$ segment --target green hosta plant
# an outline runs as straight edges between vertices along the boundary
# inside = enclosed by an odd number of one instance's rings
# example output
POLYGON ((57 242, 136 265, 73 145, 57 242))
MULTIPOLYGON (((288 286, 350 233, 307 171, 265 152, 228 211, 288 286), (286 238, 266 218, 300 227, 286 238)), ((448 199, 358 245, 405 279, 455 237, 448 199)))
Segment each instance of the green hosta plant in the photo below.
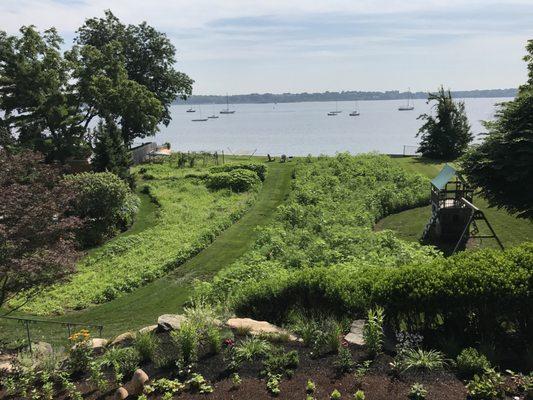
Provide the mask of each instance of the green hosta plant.
POLYGON ((231 375, 232 387, 234 389, 236 389, 241 386, 242 380, 238 373, 234 373, 231 375))
POLYGON ((309 393, 314 393, 316 389, 316 384, 310 379, 308 379, 306 385, 306 392, 309 393))
POLYGON ((281 393, 280 385, 282 376, 280 374, 276 374, 268 373, 267 378, 267 389, 272 395, 277 396, 281 393))
POLYGON ((365 400, 365 395, 364 391, 360 390, 357 390, 354 395, 354 400, 365 400))
POLYGON ((336 389, 331 393, 330 398, 332 400, 338 400, 342 397, 340 392, 336 389))
POLYGON ((419 383, 414 383, 411 387, 408 396, 410 400, 422 400, 426 399, 427 393, 427 391, 423 385, 419 383))
POLYGON ((213 388, 205 379, 202 375, 195 373, 193 373, 190 379, 185 382, 186 386, 187 384, 191 390, 202 394, 212 393, 213 392, 213 388))
POLYGON ((490 368, 485 370, 482 375, 475 375, 473 379, 467 383, 466 387, 470 398, 473 400, 493 400, 502 399, 504 396, 504 391, 503 387, 504 381, 501 375, 493 369, 490 368))

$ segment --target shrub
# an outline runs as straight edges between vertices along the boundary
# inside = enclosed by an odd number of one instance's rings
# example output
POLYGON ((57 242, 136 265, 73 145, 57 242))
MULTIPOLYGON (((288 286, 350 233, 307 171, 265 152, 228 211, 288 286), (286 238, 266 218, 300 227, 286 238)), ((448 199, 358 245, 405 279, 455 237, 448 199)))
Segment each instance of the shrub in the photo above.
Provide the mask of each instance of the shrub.
POLYGON ((347 346, 339 346, 337 360, 335 360, 334 365, 337 370, 342 373, 348 372, 352 370, 355 364, 353 360, 351 352, 347 346))
POLYGON ((321 356, 330 353, 334 353, 338 351, 340 344, 340 338, 341 332, 339 324, 333 318, 328 318, 318 322, 314 335, 314 340, 312 344, 312 356, 321 356))
POLYGON ((148 362, 153 360, 155 351, 157 347, 157 340, 155 336, 150 332, 145 333, 138 333, 135 338, 134 345, 135 348, 139 354, 142 363, 148 362))
POLYGON ((207 351, 211 354, 217 354, 221 352, 222 346, 222 339, 220 331, 217 327, 211 326, 206 329, 205 335, 205 339, 207 343, 207 351))
POLYGON ((411 387, 408 396, 410 400, 422 400, 426 399, 427 393, 427 391, 423 385, 419 383, 414 383, 411 387))
POLYGON ((81 240, 86 245, 93 245, 101 243, 121 230, 125 229, 132 224, 139 205, 139 199, 130 190, 127 184, 114 174, 107 172, 99 173, 84 173, 66 176, 65 181, 77 191, 77 197, 75 201, 74 210, 75 215, 87 221, 81 232, 81 240))
POLYGON ((70 346, 68 363, 71 373, 79 373, 87 371, 90 364, 93 359, 92 348, 90 345, 90 335, 88 330, 83 329, 77 332, 76 332, 69 337, 70 346))
POLYGON ((206 184, 208 188, 213 190, 230 189, 235 192, 244 192, 252 189, 256 187, 261 183, 256 173, 252 171, 244 169, 236 169, 229 172, 214 173, 207 177, 206 184))
POLYGON ((469 397, 473 400, 494 400, 503 398, 504 394, 503 385, 504 381, 500 374, 492 369, 486 369, 482 375, 475 375, 473 379, 467 383, 466 387, 469 397))
POLYGON ((138 369, 141 361, 139 354, 135 348, 128 347, 126 348, 113 348, 107 351, 102 360, 102 365, 109 367, 111 367, 115 375, 115 379, 119 382, 123 382, 131 378, 136 369, 138 369))
POLYGON ((282 348, 279 348, 267 354, 265 359, 263 363, 264 370, 268 373, 277 374, 286 374, 290 376, 292 375, 292 371, 298 367, 299 363, 299 357, 298 352, 294 350, 287 352, 282 348))
POLYGON ((476 375, 481 375, 485 369, 490 368, 490 363, 484 355, 479 353, 476 349, 472 348, 465 348, 457 357, 456 362, 456 366, 457 372, 461 378, 470 378, 476 375))
POLYGON ((241 362, 248 361, 248 362, 262 358, 268 355, 272 348, 270 344, 266 340, 255 337, 248 337, 243 340, 238 346, 235 346, 233 350, 236 358, 241 362))
POLYGON ((171 337, 177 348, 179 355, 179 361, 182 366, 189 365, 197 361, 198 356, 199 338, 198 332, 194 323, 186 322, 181 325, 179 330, 171 332, 171 337))
POLYGON ((366 345, 370 353, 373 357, 381 353, 383 344, 383 338, 384 336, 383 331, 384 313, 383 308, 377 306, 377 308, 369 310, 367 316, 367 320, 364 325, 363 330, 363 337, 366 345))
POLYGON ((211 167, 210 171, 214 173, 227 172, 232 171, 236 169, 246 169, 255 172, 261 181, 265 181, 266 171, 266 167, 264 164, 252 163, 229 163, 223 165, 211 167))
POLYGON ((446 363, 444 356, 441 352, 433 350, 426 351, 419 348, 417 349, 407 349, 398 354, 396 360, 396 368, 401 372, 405 372, 409 370, 422 371, 431 371, 443 369, 446 363))

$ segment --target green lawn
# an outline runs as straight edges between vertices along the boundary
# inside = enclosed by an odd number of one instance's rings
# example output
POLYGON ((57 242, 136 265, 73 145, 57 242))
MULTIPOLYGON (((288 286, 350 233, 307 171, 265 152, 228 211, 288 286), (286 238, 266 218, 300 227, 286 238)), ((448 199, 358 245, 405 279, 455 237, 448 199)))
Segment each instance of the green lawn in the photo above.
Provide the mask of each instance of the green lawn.
MULTIPOLYGON (((179 313, 190 294, 195 279, 208 279, 221 269, 231 264, 245 252, 255 241, 262 226, 267 226, 273 217, 273 211, 286 197, 290 188, 292 164, 269 163, 267 176, 256 201, 243 217, 219 235, 211 245, 167 275, 112 301, 77 312, 70 313, 50 320, 100 324, 104 325, 104 337, 111 337, 122 332, 154 323, 159 315, 166 313, 179 313)), ((33 335, 47 341, 64 336, 66 328, 56 327, 45 324, 36 324, 31 326, 33 335)), ((22 326, 15 322, 0 319, 0 339, 11 341, 24 336, 22 326)))
MULTIPOLYGON (((533 240, 533 223, 526 220, 516 218, 505 211, 488 207, 486 200, 479 196, 474 196, 474 204, 483 211, 505 247, 511 247, 519 244, 525 241, 529 241, 533 240)), ((430 206, 417 208, 391 215, 378 222, 376 226, 376 230, 389 229, 396 231, 400 237, 407 240, 416 241, 419 239, 428 220, 431 212, 430 206)), ((444 163, 413 157, 399 157, 393 159, 407 170, 414 172, 418 172, 432 178, 436 176, 440 171, 444 163)), ((498 248, 497 242, 493 239, 483 239, 479 246, 498 248)), ((480 232, 489 233, 484 223, 479 223, 480 232)))

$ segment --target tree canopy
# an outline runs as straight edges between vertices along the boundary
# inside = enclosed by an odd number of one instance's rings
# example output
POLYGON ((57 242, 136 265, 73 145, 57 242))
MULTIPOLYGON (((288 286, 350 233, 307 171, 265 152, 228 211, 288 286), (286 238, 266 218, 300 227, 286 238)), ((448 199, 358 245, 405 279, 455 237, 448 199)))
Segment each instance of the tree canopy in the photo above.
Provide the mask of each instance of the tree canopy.
POLYGON ((504 208, 522 218, 533 219, 533 192, 528 186, 533 180, 533 40, 529 40, 526 47, 527 55, 523 58, 528 64, 529 79, 526 84, 521 86, 517 95, 513 101, 500 104, 496 116, 496 120, 483 122, 488 131, 481 145, 474 146, 465 156, 462 161, 462 168, 469 181, 481 189, 483 196, 487 198, 489 205, 504 208))
POLYGON ((419 119, 426 120, 415 137, 422 137, 418 150, 422 155, 430 158, 446 160, 449 159, 454 159, 462 155, 473 138, 465 111, 464 102, 457 102, 452 99, 451 92, 446 90, 441 86, 438 92, 434 93, 429 93, 427 103, 435 102, 436 115, 424 114, 420 115, 419 119))
POLYGON ((56 160, 63 162, 69 158, 88 157, 95 143, 92 129, 96 120, 119 125, 123 143, 127 146, 136 138, 141 138, 155 134, 160 123, 166 124, 170 122, 169 106, 176 97, 184 98, 191 94, 193 81, 186 75, 174 70, 176 49, 166 36, 145 23, 138 25, 124 25, 110 11, 106 11, 105 18, 89 18, 78 31, 73 47, 63 53, 60 49, 63 41, 54 28, 40 33, 33 26, 21 27, 19 36, 12 36, 0 31, 0 116, 0 138, 4 144, 10 142, 45 153, 47 161, 56 160))

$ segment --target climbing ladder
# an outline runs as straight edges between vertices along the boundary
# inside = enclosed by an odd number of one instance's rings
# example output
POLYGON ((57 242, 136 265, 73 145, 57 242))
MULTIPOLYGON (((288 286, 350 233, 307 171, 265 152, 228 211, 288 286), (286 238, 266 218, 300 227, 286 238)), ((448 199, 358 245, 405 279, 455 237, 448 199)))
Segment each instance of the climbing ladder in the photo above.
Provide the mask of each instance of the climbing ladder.
POLYGON ((427 239, 431 229, 437 220, 438 216, 438 211, 436 208, 432 207, 432 213, 429 220, 426 225, 422 234, 420 241, 424 241, 427 239))

